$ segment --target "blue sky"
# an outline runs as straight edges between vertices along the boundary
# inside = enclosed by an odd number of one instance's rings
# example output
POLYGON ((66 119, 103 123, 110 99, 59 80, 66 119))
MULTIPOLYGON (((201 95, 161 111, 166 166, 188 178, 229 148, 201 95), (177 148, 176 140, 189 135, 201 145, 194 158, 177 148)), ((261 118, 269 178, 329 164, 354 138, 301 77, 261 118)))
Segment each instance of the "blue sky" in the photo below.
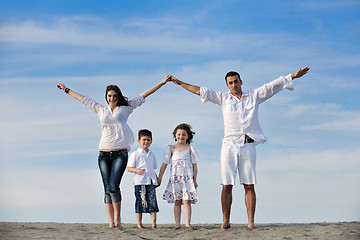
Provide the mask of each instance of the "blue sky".
MULTIPOLYGON (((360 151, 357 139, 360 132, 360 113, 358 95, 360 88, 360 3, 356 1, 101 1, 40 1, 6 0, 0 2, 0 107, 2 113, 0 147, 0 221, 108 222, 102 200, 103 190, 97 164, 97 149, 100 137, 98 117, 83 105, 57 89, 55 84, 62 82, 72 89, 105 104, 104 95, 106 85, 117 84, 126 96, 133 97, 162 80, 166 74, 173 74, 184 81, 226 92, 224 77, 229 70, 238 71, 242 77, 244 89, 255 88, 282 75, 286 75, 306 66, 311 68, 307 75, 294 81, 295 92, 283 91, 260 106, 260 122, 269 142, 257 146, 257 203, 256 222, 331 222, 360 220, 360 151)), ((220 108, 210 103, 203 104, 198 96, 192 95, 174 84, 169 83, 147 99, 146 103, 130 116, 129 123, 135 133, 142 128, 149 128, 154 134, 153 148, 160 166, 164 147, 174 142, 170 134, 178 123, 188 122, 196 133, 193 144, 199 152, 199 203, 193 206, 193 223, 220 223, 222 219, 220 207, 220 183, 219 160, 223 126, 220 108)), ((122 218, 125 223, 135 223, 133 187, 133 174, 126 173, 121 185, 123 197, 122 218)), ((235 187, 231 223, 246 223, 243 189, 238 182, 235 187)), ((159 223, 173 223, 173 206, 160 199, 165 187, 158 187, 159 223)), ((144 216, 144 223, 150 222, 150 217, 144 216)), ((138 148, 135 142, 132 151, 138 148)))

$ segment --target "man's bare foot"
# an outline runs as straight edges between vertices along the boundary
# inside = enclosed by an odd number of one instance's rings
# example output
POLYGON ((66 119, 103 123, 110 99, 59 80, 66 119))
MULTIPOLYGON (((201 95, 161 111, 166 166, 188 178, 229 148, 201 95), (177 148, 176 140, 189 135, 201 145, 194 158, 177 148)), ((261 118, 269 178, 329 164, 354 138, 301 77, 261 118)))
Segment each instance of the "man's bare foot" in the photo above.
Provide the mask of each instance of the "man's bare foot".
POLYGON ((249 223, 247 229, 249 230, 253 230, 255 227, 253 222, 251 223, 249 223))
POLYGON ((221 227, 221 229, 227 229, 231 228, 230 224, 228 223, 223 223, 221 227))

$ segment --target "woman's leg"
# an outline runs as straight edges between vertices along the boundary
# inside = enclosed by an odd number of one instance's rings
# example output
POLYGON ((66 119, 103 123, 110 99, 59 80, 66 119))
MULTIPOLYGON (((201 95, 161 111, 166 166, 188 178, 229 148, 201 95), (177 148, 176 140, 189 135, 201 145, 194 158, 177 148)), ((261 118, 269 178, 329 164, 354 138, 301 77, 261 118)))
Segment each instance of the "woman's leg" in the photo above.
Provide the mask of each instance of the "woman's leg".
POLYGON ((190 200, 185 200, 183 201, 184 205, 184 211, 185 223, 186 227, 190 227, 191 217, 191 204, 190 200))
POLYGON ((99 155, 98 160, 98 164, 102 178, 104 189, 105 194, 104 201, 105 202, 107 215, 108 215, 109 225, 110 228, 114 227, 114 210, 111 199, 110 192, 109 182, 110 178, 111 167, 110 154, 106 152, 100 152, 99 155))
POLYGON ((120 214, 121 216, 121 197, 120 188, 119 188, 122 177, 125 171, 128 160, 128 154, 127 150, 122 150, 124 151, 111 152, 111 158, 112 162, 110 178, 110 193, 114 210, 115 223, 115 227, 122 228, 120 214))
POLYGON ((176 200, 174 204, 174 212, 175 224, 176 224, 175 228, 177 228, 177 229, 181 227, 181 206, 182 200, 176 200))
POLYGON ((105 204, 106 206, 107 216, 108 214, 109 227, 112 228, 115 226, 114 223, 114 212, 113 205, 111 204, 105 204))

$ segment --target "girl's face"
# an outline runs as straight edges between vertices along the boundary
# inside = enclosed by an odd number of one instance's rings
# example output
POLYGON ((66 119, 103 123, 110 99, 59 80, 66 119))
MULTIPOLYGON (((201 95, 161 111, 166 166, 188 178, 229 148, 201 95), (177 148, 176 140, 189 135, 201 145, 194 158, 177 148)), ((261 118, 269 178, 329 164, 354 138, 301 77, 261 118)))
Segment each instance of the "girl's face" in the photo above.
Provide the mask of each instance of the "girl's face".
POLYGON ((116 107, 117 106, 118 98, 116 92, 114 90, 110 90, 109 92, 108 90, 107 96, 107 100, 109 105, 112 109, 116 107))
POLYGON ((176 139, 178 143, 182 144, 186 144, 186 142, 189 137, 188 133, 186 133, 188 132, 182 129, 177 129, 176 133, 175 137, 176 135, 176 139))

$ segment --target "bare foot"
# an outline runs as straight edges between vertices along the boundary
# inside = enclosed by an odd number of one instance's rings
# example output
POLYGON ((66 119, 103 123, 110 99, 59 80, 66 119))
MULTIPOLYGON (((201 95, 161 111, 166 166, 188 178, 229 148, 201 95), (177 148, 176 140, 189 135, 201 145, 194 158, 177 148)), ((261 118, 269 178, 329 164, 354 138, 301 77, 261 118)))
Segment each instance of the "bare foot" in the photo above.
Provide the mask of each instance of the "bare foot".
POLYGON ((143 229, 144 228, 142 224, 138 224, 138 228, 141 229, 143 229))
POLYGON ((251 222, 250 224, 249 222, 247 229, 249 230, 253 230, 255 227, 253 222, 251 222))
POLYGON ((231 228, 230 224, 228 223, 223 223, 221 227, 221 229, 227 229, 231 228))
POLYGON ((115 220, 116 223, 115 223, 114 227, 119 229, 122 230, 122 228, 121 221, 119 220, 115 220))

